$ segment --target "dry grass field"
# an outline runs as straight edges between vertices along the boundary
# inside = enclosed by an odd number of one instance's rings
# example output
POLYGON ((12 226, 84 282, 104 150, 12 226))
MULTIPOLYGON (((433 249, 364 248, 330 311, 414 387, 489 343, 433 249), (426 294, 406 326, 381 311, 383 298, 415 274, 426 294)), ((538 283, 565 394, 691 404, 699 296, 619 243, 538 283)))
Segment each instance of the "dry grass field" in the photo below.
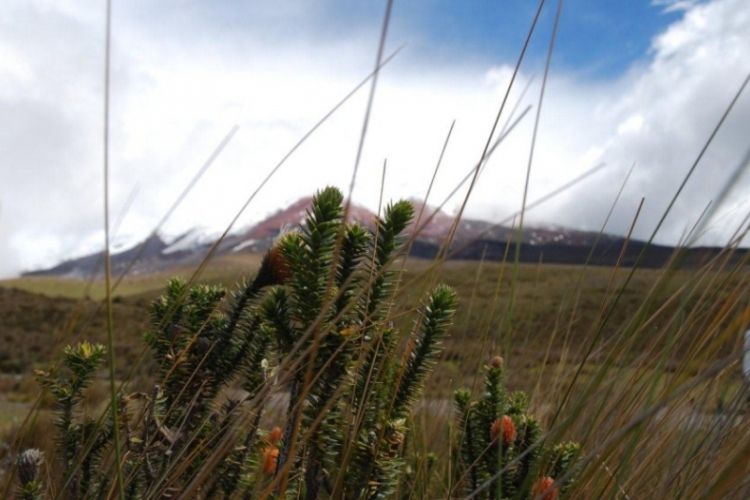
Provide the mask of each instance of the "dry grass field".
MULTIPOLYGON (((511 368, 511 384, 527 390, 554 380, 561 384, 582 359, 582 353, 597 328, 601 327, 600 341, 584 367, 584 374, 594 371, 604 359, 608 347, 637 315, 647 317, 658 311, 658 319, 651 328, 663 328, 665 320, 678 321, 674 316, 705 307, 705 294, 711 294, 718 303, 724 302, 740 282, 740 277, 733 274, 722 288, 712 289, 723 276, 721 272, 710 273, 699 283, 691 270, 665 274, 662 270, 638 269, 626 287, 622 288, 631 270, 596 267, 542 265, 513 265, 491 262, 448 261, 433 272, 433 262, 413 259, 405 263, 394 320, 413 321, 410 315, 427 285, 434 280, 443 281, 457 289, 461 302, 444 355, 432 379, 431 390, 443 396, 473 380, 478 368, 495 354, 501 353, 511 368), (602 321, 603 309, 621 294, 606 323, 602 321)), ((102 343, 106 340, 105 317, 101 302, 103 283, 47 277, 32 277, 0 281, 0 321, 4 343, 9 346, 0 359, 0 368, 4 373, 31 374, 33 368, 46 365, 63 344, 79 339, 102 343)), ((129 368, 143 348, 140 336, 148 327, 148 307, 172 274, 189 278, 195 270, 183 269, 177 272, 125 279, 114 293, 114 307, 116 359, 129 368)), ((667 371, 673 371, 682 363, 687 363, 685 376, 697 373, 706 359, 684 359, 691 350, 690 333, 663 352, 666 339, 652 332, 640 332, 631 337, 629 347, 614 361, 620 368, 650 364, 644 358, 651 350, 665 357, 667 371)), ((256 255, 221 258, 210 264, 195 282, 231 287, 240 280, 251 276, 260 259, 256 255)), ((716 356, 730 352, 740 337, 729 338, 716 356)), ((696 323, 693 337, 703 337, 696 323)), ((733 375, 739 378, 739 368, 735 367, 733 375)))
MULTIPOLYGON (((575 438, 591 450, 626 427, 630 432, 601 452, 601 465, 610 460, 641 460, 621 472, 627 493, 650 490, 658 479, 642 475, 649 464, 665 477, 672 473, 665 460, 699 435, 707 438, 745 432, 742 380, 737 353, 747 319, 747 283, 745 273, 723 268, 720 260, 703 269, 687 271, 639 270, 576 266, 522 265, 484 262, 450 261, 437 266, 434 262, 411 259, 395 265, 403 270, 391 321, 406 325, 416 320, 415 311, 425 290, 436 281, 454 286, 461 301, 441 358, 414 413, 415 445, 427 450, 444 450, 452 411, 450 398, 455 389, 466 386, 480 393, 482 368, 498 353, 506 360, 508 389, 529 391, 532 409, 545 425, 553 426, 558 437, 575 438)), ((13 441, 29 414, 35 422, 35 432, 23 434, 23 445, 50 449, 49 399, 42 398, 32 376, 34 369, 48 367, 63 346, 79 340, 106 343, 106 317, 101 298, 102 284, 51 278, 25 278, 0 282, 0 330, 5 348, 0 359, 0 434, 13 441), (41 410, 28 414, 35 402, 41 410)), ((118 381, 127 379, 132 390, 147 390, 153 367, 140 337, 149 327, 148 308, 172 273, 125 279, 113 294, 115 370, 118 381)), ((241 279, 251 277, 259 261, 258 256, 237 256, 214 260, 194 282, 233 286, 241 279)), ((107 373, 101 372, 88 394, 90 411, 101 412, 108 397, 107 373)), ((582 478, 582 491, 593 492, 612 489, 595 466, 582 478)), ((706 476, 727 462, 719 461, 697 467, 706 476)), ((268 415, 279 415, 284 402, 277 402, 268 415)), ((176 273, 190 279, 194 270, 185 268, 176 273)))

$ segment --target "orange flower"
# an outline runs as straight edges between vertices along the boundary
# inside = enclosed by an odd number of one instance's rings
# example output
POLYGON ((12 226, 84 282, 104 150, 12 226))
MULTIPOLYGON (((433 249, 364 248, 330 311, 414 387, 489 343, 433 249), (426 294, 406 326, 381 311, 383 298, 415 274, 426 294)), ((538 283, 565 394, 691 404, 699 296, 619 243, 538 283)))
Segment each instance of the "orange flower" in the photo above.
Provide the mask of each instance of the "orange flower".
POLYGON ((496 356, 492 358, 491 362, 491 366, 494 368, 503 368, 504 362, 503 358, 500 356, 496 356))
POLYGON ((264 448, 262 453, 263 465, 262 469, 264 474, 269 475, 275 474, 277 467, 277 462, 279 453, 279 449, 275 445, 271 445, 264 448))
POLYGON ((275 445, 281 438, 282 434, 282 430, 278 427, 274 427, 270 432, 268 437, 267 439, 270 444, 274 444, 275 445))
POLYGON ((270 444, 262 449, 262 469, 264 474, 271 475, 276 473, 279 451, 277 444, 280 440, 282 436, 282 430, 278 427, 274 427, 265 440, 270 444))
POLYGON ((558 489, 553 478, 547 476, 537 480, 532 489, 532 496, 537 499, 546 500, 556 500, 558 495, 558 489))
POLYGON ((510 444, 515 441, 517 435, 515 425, 511 417, 505 415, 494 422, 491 429, 491 436, 493 440, 496 440, 502 431, 502 439, 505 444, 510 444))

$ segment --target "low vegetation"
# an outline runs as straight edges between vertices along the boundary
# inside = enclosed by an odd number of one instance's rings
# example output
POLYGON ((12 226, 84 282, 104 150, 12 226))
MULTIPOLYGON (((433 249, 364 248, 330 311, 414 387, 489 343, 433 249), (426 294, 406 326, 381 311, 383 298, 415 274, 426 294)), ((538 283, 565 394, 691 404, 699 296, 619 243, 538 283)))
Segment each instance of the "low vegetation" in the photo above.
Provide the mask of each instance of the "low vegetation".
MULTIPOLYGON (((103 372, 104 317, 98 301, 42 297, 3 287, 5 339, 27 341, 3 361, 5 399, 0 406, 0 428, 9 445, 2 451, 5 491, 21 498, 465 498, 745 498, 749 428, 744 418, 745 394, 739 364, 742 353, 741 334, 747 327, 747 280, 728 250, 699 270, 689 272, 403 260, 408 239, 401 234, 413 214, 408 202, 390 205, 372 231, 343 223, 342 196, 336 189, 319 192, 302 231, 286 233, 232 294, 217 284, 235 280, 244 261, 238 256, 198 280, 188 274, 171 280, 160 295, 141 278, 139 286, 125 287, 115 301, 117 398, 110 402, 103 372), (44 393, 38 397, 28 374, 35 368, 44 393), (17 405, 32 405, 25 421, 17 405), (58 362, 49 370, 49 360, 56 351, 58 362)), ((67 288, 66 295, 80 294, 84 283, 67 288)))
MULTIPOLYGON (((302 231, 285 233, 266 255, 257 274, 225 302, 226 289, 203 285, 189 286, 178 278, 170 281, 164 294, 152 304, 151 327, 144 337, 154 360, 156 383, 148 393, 121 390, 98 419, 82 408, 86 392, 104 359, 105 347, 84 342, 64 348, 62 366, 36 372, 40 386, 52 395, 56 445, 47 474, 43 474, 44 453, 31 447, 17 458, 18 498, 38 499, 59 491, 72 498, 101 498, 116 490, 124 498, 187 497, 224 498, 257 496, 295 498, 387 498, 430 489, 435 477, 407 472, 407 464, 420 456, 407 441, 413 407, 437 358, 457 306, 456 292, 444 285, 433 286, 409 329, 397 329, 388 318, 397 276, 390 266, 401 250, 401 234, 413 217, 413 207, 405 201, 388 207, 372 233, 359 224, 343 225, 343 197, 337 189, 326 189, 317 195, 302 231), (260 424, 273 392, 283 392, 287 400, 280 426, 264 433, 260 424), (240 395, 226 399, 222 390, 234 382, 243 388, 240 395)), ((488 369, 485 396, 471 404, 469 391, 457 392, 459 451, 452 461, 456 474, 443 485, 449 493, 475 490, 485 483, 483 497, 558 495, 572 480, 557 483, 542 472, 566 477, 579 449, 573 444, 554 449, 551 458, 541 454, 540 426, 527 412, 527 400, 522 393, 508 395, 502 384, 502 360, 496 358, 488 369)))

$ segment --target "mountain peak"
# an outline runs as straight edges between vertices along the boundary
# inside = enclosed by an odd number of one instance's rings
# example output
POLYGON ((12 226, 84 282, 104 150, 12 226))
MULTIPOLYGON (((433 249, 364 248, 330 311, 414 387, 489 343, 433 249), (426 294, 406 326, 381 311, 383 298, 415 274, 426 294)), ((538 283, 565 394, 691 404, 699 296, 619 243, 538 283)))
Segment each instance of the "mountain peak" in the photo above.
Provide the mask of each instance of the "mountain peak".
MULTIPOLYGON (((482 258, 488 245, 499 248, 503 247, 516 236, 511 228, 496 225, 486 221, 465 219, 459 221, 454 230, 455 217, 419 199, 410 199, 415 209, 415 219, 406 232, 412 234, 418 230, 412 252, 419 256, 429 258, 435 250, 444 244, 447 237, 453 233, 452 249, 477 248, 459 251, 458 258, 482 258)), ((127 270, 131 274, 147 274, 183 266, 196 265, 202 261, 219 239, 220 234, 203 228, 195 228, 171 238, 156 235, 133 247, 112 255, 113 270, 116 274, 127 270)), ((241 252, 262 252, 270 248, 279 234, 287 228, 298 228, 307 217, 313 198, 308 195, 273 213, 260 222, 226 236, 216 249, 215 256, 229 255, 241 252)), ((525 229, 522 244, 548 251, 547 257, 565 247, 582 249, 591 248, 599 234, 551 226, 525 229)), ((66 261, 50 269, 26 273, 32 275, 51 275, 79 278, 102 275, 103 252, 66 261)), ((374 230, 375 214, 366 207, 353 203, 349 206, 348 221, 357 221, 374 230)), ((617 246, 622 239, 606 235, 598 241, 617 246)), ((572 260, 578 259, 578 253, 587 256, 586 251, 576 252, 572 260)))

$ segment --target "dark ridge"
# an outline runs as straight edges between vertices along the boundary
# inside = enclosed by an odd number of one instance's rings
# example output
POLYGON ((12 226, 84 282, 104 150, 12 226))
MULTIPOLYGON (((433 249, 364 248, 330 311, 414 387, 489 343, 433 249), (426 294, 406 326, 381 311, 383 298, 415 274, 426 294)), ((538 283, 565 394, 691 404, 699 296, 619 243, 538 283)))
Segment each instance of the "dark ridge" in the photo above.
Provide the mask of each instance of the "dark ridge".
MULTIPOLYGON (((617 264, 625 239, 600 244, 591 252, 592 246, 556 244, 534 245, 522 242, 520 250, 520 263, 536 263, 578 265, 586 264, 611 267, 617 264)), ((688 269, 701 267, 726 249, 716 247, 706 247, 684 248, 656 245, 651 245, 647 249, 639 266, 643 268, 664 268, 678 252, 682 252, 679 267, 688 269)), ((515 243, 491 240, 478 240, 465 245, 453 245, 451 258, 457 260, 476 260, 503 261, 507 251, 508 261, 513 261, 515 254, 515 243)), ((410 255, 417 258, 433 259, 438 256, 439 245, 429 242, 416 240, 411 248, 410 255)), ((646 246, 646 242, 630 240, 622 258, 621 267, 633 267, 646 246)), ((729 260, 730 264, 736 264, 743 260, 747 249, 734 250, 729 260)))

